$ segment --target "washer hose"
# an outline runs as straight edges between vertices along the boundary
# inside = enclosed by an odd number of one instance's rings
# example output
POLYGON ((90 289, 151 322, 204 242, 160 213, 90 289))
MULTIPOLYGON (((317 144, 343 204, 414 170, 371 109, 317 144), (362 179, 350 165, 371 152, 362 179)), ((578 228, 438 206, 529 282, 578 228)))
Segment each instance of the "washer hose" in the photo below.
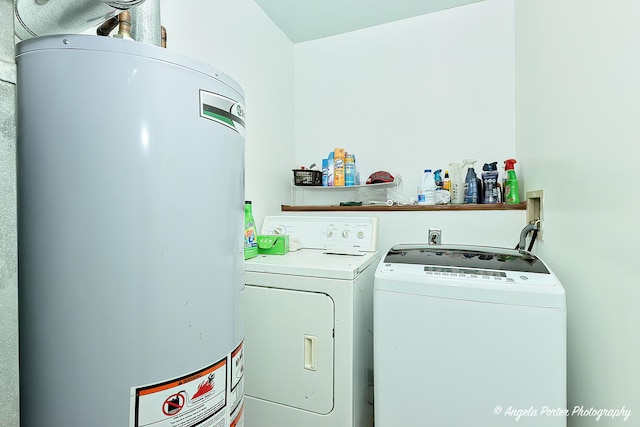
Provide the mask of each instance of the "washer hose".
POLYGON ((537 236, 537 233, 539 229, 538 222, 540 221, 536 221, 536 222, 532 224, 528 224, 528 225, 524 227, 520 234, 520 238, 519 243, 515 248, 521 251, 524 251, 526 246, 526 238, 529 233, 533 231, 533 235, 528 250, 530 252, 533 247, 533 245, 537 236))

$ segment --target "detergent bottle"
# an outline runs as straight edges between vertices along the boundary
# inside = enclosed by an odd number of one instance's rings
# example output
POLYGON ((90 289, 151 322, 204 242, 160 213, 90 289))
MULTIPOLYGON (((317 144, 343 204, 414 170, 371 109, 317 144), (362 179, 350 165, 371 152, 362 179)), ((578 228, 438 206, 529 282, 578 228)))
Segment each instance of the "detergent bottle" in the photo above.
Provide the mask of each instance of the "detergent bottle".
POLYGON ((482 203, 486 203, 491 204, 500 203, 499 190, 498 175, 497 166, 497 162, 490 163, 485 163, 483 167, 482 178, 483 195, 482 199, 482 203))
POLYGON ((479 198, 478 179, 474 169, 474 165, 477 160, 472 159, 464 160, 464 164, 469 165, 467 172, 465 181, 464 186, 465 191, 464 202, 466 204, 475 204, 479 203, 479 198))
POLYGON ((506 204, 520 204, 519 185, 514 168, 514 164, 516 163, 516 159, 509 159, 505 161, 505 171, 507 176, 506 179, 504 191, 505 195, 504 200, 506 204))
POLYGON ((252 201, 245 201, 244 214, 244 260, 256 257, 258 255, 257 234, 256 230, 255 223, 252 213, 252 201))
POLYGON ((418 205, 435 205, 435 197, 436 185, 435 181, 434 176, 431 169, 425 169, 424 172, 421 184, 418 189, 418 205))
POLYGON ((450 173, 451 181, 450 183, 451 201, 452 204, 463 204, 465 195, 464 192, 464 181, 462 176, 462 172, 463 164, 457 163, 450 163, 450 173))

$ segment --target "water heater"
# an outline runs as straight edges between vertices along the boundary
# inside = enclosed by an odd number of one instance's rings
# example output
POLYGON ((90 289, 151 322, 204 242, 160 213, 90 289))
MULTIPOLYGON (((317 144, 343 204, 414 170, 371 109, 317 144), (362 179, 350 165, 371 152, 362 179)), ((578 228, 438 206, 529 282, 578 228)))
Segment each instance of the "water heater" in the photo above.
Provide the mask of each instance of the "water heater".
POLYGON ((243 325, 242 321, 244 170, 244 96, 241 87, 225 74, 205 64, 158 47, 127 40, 87 35, 54 35, 22 41, 17 45, 19 294, 21 419, 23 427, 59 426, 220 427, 243 425, 243 325))

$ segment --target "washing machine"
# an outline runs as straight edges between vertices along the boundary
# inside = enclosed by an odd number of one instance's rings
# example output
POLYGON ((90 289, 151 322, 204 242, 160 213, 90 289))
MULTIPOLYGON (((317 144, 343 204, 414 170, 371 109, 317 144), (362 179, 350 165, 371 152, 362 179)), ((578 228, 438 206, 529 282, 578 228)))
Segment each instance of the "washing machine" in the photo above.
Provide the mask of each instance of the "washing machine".
POLYGON ((378 222, 376 217, 324 217, 283 215, 266 217, 260 234, 288 234, 291 249, 300 248, 283 255, 260 255, 245 262, 245 426, 252 427, 304 426, 309 427, 371 427, 373 423, 373 286, 375 269, 380 259, 378 247, 378 222))
POLYGON ((374 335, 375 427, 473 426, 479 427, 522 426, 566 426, 566 313, 565 292, 557 277, 543 261, 531 253, 499 248, 472 246, 397 245, 391 248, 379 262, 374 279, 374 335))

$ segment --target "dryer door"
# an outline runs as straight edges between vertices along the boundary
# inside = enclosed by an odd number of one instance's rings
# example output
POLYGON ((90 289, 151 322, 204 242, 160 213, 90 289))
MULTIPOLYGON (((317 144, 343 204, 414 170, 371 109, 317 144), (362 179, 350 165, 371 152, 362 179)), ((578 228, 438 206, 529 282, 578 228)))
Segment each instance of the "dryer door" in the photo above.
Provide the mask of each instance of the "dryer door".
POLYGON ((279 289, 247 285, 245 291, 246 326, 245 331, 245 395, 321 414, 329 414, 333 407, 334 343, 333 333, 334 323, 334 305, 332 299, 324 293, 279 289))

